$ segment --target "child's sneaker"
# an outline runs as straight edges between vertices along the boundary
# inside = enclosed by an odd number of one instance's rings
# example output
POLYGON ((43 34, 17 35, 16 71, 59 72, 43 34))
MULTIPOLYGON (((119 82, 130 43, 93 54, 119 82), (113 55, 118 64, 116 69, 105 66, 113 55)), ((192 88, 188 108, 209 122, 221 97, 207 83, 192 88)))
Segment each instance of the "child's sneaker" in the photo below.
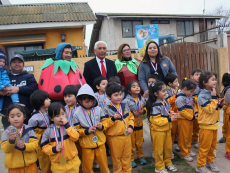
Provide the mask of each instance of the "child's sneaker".
POLYGON ((173 164, 168 166, 167 165, 167 169, 170 171, 175 172, 177 171, 177 169, 173 164))
POLYGON ((168 171, 166 169, 162 170, 156 170, 155 168, 155 173, 168 173, 168 171))
POLYGON ((98 163, 95 161, 94 160, 93 167, 94 168, 100 168, 98 163))
POLYGON ((198 149, 199 149, 199 143, 195 143, 197 144, 194 144, 194 147, 198 149))
POLYGON ((203 166, 203 167, 196 168, 196 172, 199 173, 212 173, 205 167, 207 166, 203 166))
POLYGON ((230 153, 227 153, 226 151, 225 158, 226 156, 229 160, 230 158, 230 153))
POLYGON ((192 150, 189 154, 191 157, 195 157, 196 156, 196 152, 195 154, 192 150))
POLYGON ((226 142, 226 138, 222 137, 219 141, 219 143, 225 143, 226 142))
POLYGON ((216 166, 214 162, 210 163, 208 163, 207 162, 206 167, 211 169, 211 171, 215 172, 219 172, 219 168, 216 166))
POLYGON ((139 160, 141 165, 146 165, 147 163, 147 162, 142 156, 139 160))
POLYGON ((172 161, 175 157, 174 153, 172 153, 172 157, 171 159, 172 161))
POLYGON ((136 161, 132 161, 132 168, 136 168, 137 166, 138 165, 134 162, 136 161))
POLYGON ((188 156, 182 157, 185 161, 190 162, 194 161, 193 160, 193 159, 189 154, 188 156))
POLYGON ((154 151, 152 151, 152 157, 154 160, 154 151))
POLYGON ((180 152, 180 149, 178 145, 177 145, 175 149, 177 152, 180 152))

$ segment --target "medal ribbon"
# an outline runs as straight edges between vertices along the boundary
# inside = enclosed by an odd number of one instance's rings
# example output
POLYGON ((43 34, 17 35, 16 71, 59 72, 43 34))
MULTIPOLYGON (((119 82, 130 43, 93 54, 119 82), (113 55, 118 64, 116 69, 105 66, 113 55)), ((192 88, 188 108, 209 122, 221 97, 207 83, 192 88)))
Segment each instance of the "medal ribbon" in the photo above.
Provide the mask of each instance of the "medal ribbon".
MULTIPOLYGON (((136 111, 141 110, 141 106, 140 99, 138 97, 138 102, 137 104, 135 100, 135 102, 137 109, 138 110, 136 111)), ((138 121, 140 118, 140 114, 138 117, 138 121)))
POLYGON ((126 128, 127 130, 127 126, 123 117, 123 113, 121 104, 119 104, 120 108, 121 109, 117 108, 111 101, 111 105, 115 108, 116 108, 117 112, 120 112, 119 113, 122 117, 122 121, 123 121, 126 128), (118 111, 118 110, 119 110, 120 111, 118 111))
POLYGON ((16 134, 19 135, 19 139, 21 134, 22 134, 23 130, 23 125, 22 125, 20 130, 19 133, 16 134))
MULTIPOLYGON (((72 118, 71 118, 72 112, 73 111, 69 109, 71 108, 69 106, 68 108, 68 114, 69 122, 71 125, 72 123, 72 118), (69 114, 70 111, 71 111, 71 114, 71 115, 69 114)), ((74 110, 75 113, 76 110, 76 105, 73 110, 74 110)))
POLYGON ((157 101, 160 101, 162 103, 165 110, 168 115, 170 115, 170 110, 169 112, 166 108, 166 105, 168 108, 168 105, 166 101, 164 99, 163 102, 159 100, 157 101), (164 105, 164 103, 165 103, 165 104, 164 105))
POLYGON ((48 128, 48 123, 42 111, 39 110, 40 115, 42 116, 43 120, 44 121, 47 128, 48 128))
MULTIPOLYGON (((61 125, 62 129, 62 133, 60 134, 61 136, 60 135, 61 139, 61 147, 62 147, 61 151, 61 155, 63 155, 64 143, 64 127, 62 126, 61 125)), ((59 141, 57 135, 57 129, 54 123, 53 126, 53 130, 56 143, 59 145, 59 141)))
MULTIPOLYGON (((104 106, 106 99, 107 96, 105 92, 103 102, 102 108, 103 110, 104 106)), ((97 100, 99 103, 99 93, 97 93, 97 100)), ((100 106, 99 105, 99 107, 100 107, 100 106)))
POLYGON ((171 90, 172 96, 177 94, 179 92, 175 89, 173 90, 174 89, 170 88, 171 90), (176 93, 173 91, 176 90, 176 93))
MULTIPOLYGON (((91 124, 90 124, 89 120, 87 116, 88 113, 86 114, 86 112, 84 111, 84 109, 81 107, 82 108, 83 114, 84 114, 85 118, 87 120, 88 125, 91 127, 91 126, 93 126, 93 122, 91 122, 91 124), (92 124, 92 125, 91 125, 92 124)), ((96 124, 96 114, 95 114, 95 111, 94 108, 92 108, 93 110, 92 112, 93 113, 93 117, 94 117, 94 124, 96 124)), ((94 134, 95 134, 95 131, 94 134)))
POLYGON ((153 68, 156 73, 157 71, 157 62, 156 64, 156 68, 154 65, 152 61, 150 61, 153 68))

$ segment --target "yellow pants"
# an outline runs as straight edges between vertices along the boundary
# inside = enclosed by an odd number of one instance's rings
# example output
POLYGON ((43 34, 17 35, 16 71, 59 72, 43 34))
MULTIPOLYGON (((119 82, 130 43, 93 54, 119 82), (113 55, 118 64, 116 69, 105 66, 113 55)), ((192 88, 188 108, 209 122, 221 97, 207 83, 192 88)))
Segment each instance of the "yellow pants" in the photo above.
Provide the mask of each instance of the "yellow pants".
POLYGON ((136 148, 137 154, 138 159, 139 159, 143 157, 143 129, 140 130, 134 130, 132 134, 131 133, 132 148, 131 161, 134 161, 135 150, 136 148))
POLYGON ((160 131, 153 131, 151 132, 152 138, 152 145, 154 152, 155 163, 155 167, 157 170, 161 170, 165 169, 165 166, 168 166, 172 164, 171 160, 172 154, 172 145, 171 130, 167 130, 169 131, 158 132, 160 131))
POLYGON ((208 164, 214 162, 215 155, 214 150, 216 148, 217 142, 217 130, 201 129, 200 128, 199 139, 199 153, 197 159, 197 168, 202 167, 206 165, 206 159, 208 164))
POLYGON ((230 153, 230 115, 228 115, 227 128, 226 142, 226 152, 229 153, 230 153))
POLYGON ((128 136, 110 136, 109 139, 109 144, 113 166, 113 173, 131 173, 132 168, 131 161, 131 135, 126 135, 128 136))
POLYGON ((200 128, 199 127, 198 121, 199 120, 195 119, 191 122, 193 122, 193 126, 192 139, 193 142, 198 142, 199 132, 200 128))
POLYGON ((174 143, 175 139, 176 135, 177 137, 177 141, 179 141, 178 137, 179 139, 178 130, 178 121, 173 121, 172 124, 171 134, 172 140, 172 145, 174 143))
POLYGON ((93 163, 95 158, 96 158, 96 162, 99 164, 100 168, 100 172, 103 173, 110 173, 108 166, 106 152, 105 145, 103 144, 98 148, 96 149, 92 149, 82 148, 82 161, 84 173, 93 173, 93 163))
POLYGON ((227 136, 228 127, 229 115, 224 112, 223 115, 223 120, 222 133, 224 138, 228 137, 227 136))
POLYGON ((79 173, 79 167, 81 162, 78 157, 79 156, 75 156, 73 159, 68 161, 64 164, 59 163, 51 162, 51 171, 54 173, 79 173))
POLYGON ((8 173, 38 173, 38 170, 37 165, 38 164, 34 163, 29 166, 21 168, 10 168, 8 169, 8 173))
MULTIPOLYGON (((82 161, 82 149, 80 145, 79 141, 78 141, 75 143, 78 151, 78 156, 81 161, 82 161)), ((81 162, 79 169, 79 173, 83 173, 82 167, 82 163, 81 162)))
POLYGON ((179 119, 178 121, 179 135, 179 145, 181 156, 184 157, 188 156, 191 151, 191 143, 193 127, 193 121, 191 121, 183 119, 179 119))
POLYGON ((41 168, 41 173, 51 173, 51 162, 48 155, 45 154, 40 147, 40 144, 39 147, 37 149, 37 154, 39 162, 40 170, 41 168))

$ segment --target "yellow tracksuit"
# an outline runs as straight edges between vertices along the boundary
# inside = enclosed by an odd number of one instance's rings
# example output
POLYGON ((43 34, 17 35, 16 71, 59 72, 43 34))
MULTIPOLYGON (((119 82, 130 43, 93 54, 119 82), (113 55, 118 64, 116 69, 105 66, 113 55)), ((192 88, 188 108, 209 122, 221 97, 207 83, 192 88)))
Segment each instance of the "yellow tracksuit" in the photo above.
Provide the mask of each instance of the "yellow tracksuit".
MULTIPOLYGON (((79 134, 77 130, 72 126, 68 123, 67 122, 64 126, 64 142, 63 155, 61 155, 61 152, 57 152, 56 149, 57 143, 54 136, 53 128, 53 124, 52 124, 48 127, 44 133, 42 138, 41 145, 42 151, 48 155, 51 161, 51 171, 54 173, 65 173, 63 172, 70 173, 78 173, 79 171, 80 161, 78 157, 78 151, 75 144, 79 137, 79 134), (67 162, 65 164, 61 164, 59 161, 60 157, 65 157, 67 162)), ((57 136, 59 140, 59 144, 61 145, 61 133, 62 127, 57 127, 57 136)))
MULTIPOLYGON (((192 141, 194 142, 198 142, 199 133, 200 127, 199 129, 198 119, 194 119, 193 122, 193 126, 192 141)), ((197 94, 193 94, 193 95, 194 104, 195 114, 198 113, 198 96, 197 94)), ((195 88, 197 89, 193 92, 196 93, 198 92, 196 91, 200 89, 199 88, 195 88)))
MULTIPOLYGON (((25 148, 23 149, 19 149, 16 144, 19 139, 18 140, 18 136, 15 141, 10 141, 8 138, 8 133, 10 129, 10 126, 3 132, 2 137, 2 142, 1 147, 3 151, 5 154, 5 167, 7 167, 9 173, 13 173, 30 172, 36 173, 38 172, 36 164, 37 158, 36 150, 38 145, 38 140, 32 128, 26 125, 23 125, 23 130, 21 135, 20 133, 20 140, 24 141, 25 148)), ((18 129, 19 133, 20 129, 18 129)))
MULTIPOLYGON (((167 99, 171 106, 171 111, 177 113, 178 111, 177 107, 175 103, 177 93, 178 89, 179 88, 175 89, 168 86, 167 87, 167 91, 168 97, 167 99)), ((177 137, 177 141, 179 141, 178 137, 179 139, 178 123, 178 121, 173 121, 172 124, 171 134, 172 138, 172 144, 174 143, 175 139, 176 135, 177 137)))
POLYGON ((216 96, 211 96, 211 94, 208 90, 201 89, 201 90, 198 96, 198 113, 199 111, 198 121, 200 129, 199 138, 199 153, 197 159, 197 168, 202 167, 206 165, 206 160, 208 164, 214 162, 215 155, 214 152, 215 147, 216 149, 217 139, 217 131, 219 127, 218 123, 220 115, 219 113, 219 109, 222 108, 218 105, 218 101, 216 96))
POLYGON ((191 120, 195 119, 194 113, 195 113, 193 101, 192 96, 188 97, 183 93, 182 92, 177 95, 176 104, 179 111, 178 123, 179 131, 179 142, 178 140, 181 156, 184 157, 188 156, 191 151, 191 144, 193 125, 193 121, 191 120))
POLYGON ((120 111, 122 106, 123 117, 123 121, 122 118, 114 120, 116 119, 112 118, 117 111, 117 109, 113 107, 110 102, 110 104, 105 106, 104 111, 105 115, 109 115, 114 123, 115 124, 110 125, 110 127, 107 132, 108 137, 109 141, 108 142, 111 153, 112 160, 113 166, 113 173, 131 173, 132 168, 131 161, 131 147, 132 149, 131 142, 131 135, 125 135, 125 129, 126 131, 128 127, 133 129, 134 125, 134 117, 132 113, 130 112, 129 107, 124 103, 119 104, 121 105, 115 105, 120 111))
POLYGON ((171 130, 172 126, 171 119, 167 112, 166 113, 165 108, 166 108, 169 113, 170 111, 170 106, 168 102, 166 100, 168 107, 164 107, 165 104, 157 100, 153 105, 152 110, 150 113, 150 117, 149 119, 151 132, 152 142, 152 147, 154 151, 155 165, 156 170, 161 170, 165 169, 165 165, 166 166, 172 165, 171 159, 172 155, 172 145, 171 130))

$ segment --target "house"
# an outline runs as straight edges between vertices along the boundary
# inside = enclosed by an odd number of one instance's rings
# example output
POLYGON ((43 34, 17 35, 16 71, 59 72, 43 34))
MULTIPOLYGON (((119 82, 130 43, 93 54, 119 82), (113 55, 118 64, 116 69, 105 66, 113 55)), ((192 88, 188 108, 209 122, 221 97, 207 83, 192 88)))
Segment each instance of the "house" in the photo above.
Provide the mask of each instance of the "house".
MULTIPOLYGON (((118 48, 121 44, 125 43, 129 44, 132 50, 138 50, 135 34, 135 25, 139 25, 158 24, 159 30, 159 36, 171 35, 173 37, 179 39, 189 35, 203 31, 216 26, 216 19, 220 19, 222 16, 203 15, 167 14, 151 14, 129 13, 95 13, 97 20, 94 25, 90 42, 89 54, 93 54, 93 48, 96 41, 101 40, 105 41, 108 47, 107 49, 110 54, 116 53, 118 48)), ((216 32, 210 32, 207 36, 203 34, 199 34, 199 36, 194 37, 190 37, 185 40, 188 42, 199 42, 206 41, 213 38, 213 34, 216 32)), ((215 43, 213 41, 209 46, 216 47, 215 43)))
POLYGON ((85 46, 84 42, 86 29, 86 25, 95 23, 95 16, 92 10, 88 4, 84 2, 80 3, 56 3, 34 4, 12 5, 0 5, 0 48, 6 51, 8 57, 12 57, 13 53, 17 51, 35 50, 44 49, 56 48, 57 45, 62 42, 68 42, 73 46, 77 47, 78 51, 78 57, 82 57, 85 56, 85 46))

